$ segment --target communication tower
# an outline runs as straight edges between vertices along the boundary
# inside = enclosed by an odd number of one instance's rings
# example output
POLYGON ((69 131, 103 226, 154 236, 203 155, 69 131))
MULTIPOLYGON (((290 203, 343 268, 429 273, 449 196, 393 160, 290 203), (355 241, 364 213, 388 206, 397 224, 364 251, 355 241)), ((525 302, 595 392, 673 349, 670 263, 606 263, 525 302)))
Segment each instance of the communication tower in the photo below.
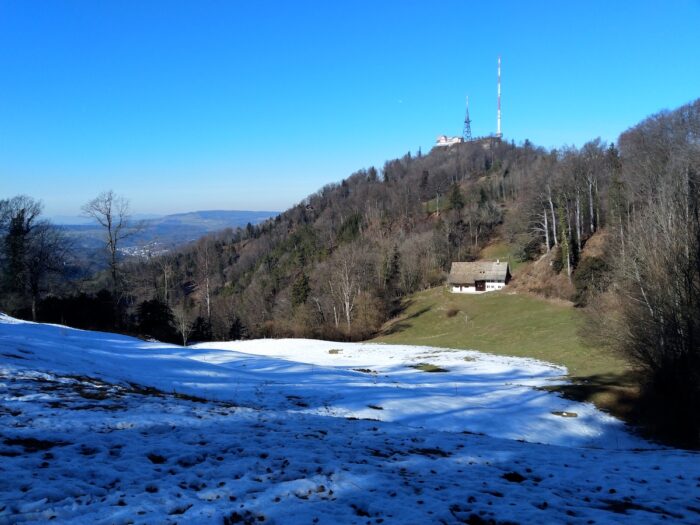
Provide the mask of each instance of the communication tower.
POLYGON ((463 139, 466 143, 472 140, 471 123, 469 112, 469 98, 467 95, 466 100, 466 113, 464 123, 463 135, 463 139))

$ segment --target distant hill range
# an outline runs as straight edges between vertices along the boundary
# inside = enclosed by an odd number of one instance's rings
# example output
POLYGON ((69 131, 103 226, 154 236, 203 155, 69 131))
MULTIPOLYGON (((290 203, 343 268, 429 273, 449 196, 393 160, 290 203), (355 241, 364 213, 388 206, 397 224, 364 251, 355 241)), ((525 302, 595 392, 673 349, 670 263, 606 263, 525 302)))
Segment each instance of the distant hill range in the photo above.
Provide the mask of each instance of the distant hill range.
MULTIPOLYGON (((249 223, 256 225, 271 217, 278 215, 277 211, 213 210, 173 214, 139 221, 142 227, 137 233, 124 240, 121 247, 126 254, 137 255, 147 249, 163 252, 196 240, 206 234, 230 228, 244 227, 249 223)), ((90 253, 104 246, 104 229, 94 223, 64 224, 60 225, 73 241, 75 250, 90 258, 90 253)))

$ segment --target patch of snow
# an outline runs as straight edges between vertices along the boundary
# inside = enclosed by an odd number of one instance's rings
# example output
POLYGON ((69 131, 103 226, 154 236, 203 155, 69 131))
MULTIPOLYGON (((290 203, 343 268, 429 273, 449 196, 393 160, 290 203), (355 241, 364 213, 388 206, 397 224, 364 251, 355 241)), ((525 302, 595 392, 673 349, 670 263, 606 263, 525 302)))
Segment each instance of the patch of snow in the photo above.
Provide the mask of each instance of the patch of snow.
POLYGON ((622 423, 589 405, 570 401, 537 388, 563 381, 564 369, 538 360, 493 356, 477 352, 420 347, 299 340, 265 340, 204 344, 186 348, 110 334, 16 321, 2 314, 0 328, 0 523, 208 523, 226 518, 244 523, 388 523, 461 523, 473 519, 541 523, 564 522, 696 523, 700 515, 700 462, 696 453, 657 447, 631 434, 622 423), (426 362, 447 372, 426 372, 412 367, 426 362), (575 412, 578 417, 559 417, 551 412, 575 412))

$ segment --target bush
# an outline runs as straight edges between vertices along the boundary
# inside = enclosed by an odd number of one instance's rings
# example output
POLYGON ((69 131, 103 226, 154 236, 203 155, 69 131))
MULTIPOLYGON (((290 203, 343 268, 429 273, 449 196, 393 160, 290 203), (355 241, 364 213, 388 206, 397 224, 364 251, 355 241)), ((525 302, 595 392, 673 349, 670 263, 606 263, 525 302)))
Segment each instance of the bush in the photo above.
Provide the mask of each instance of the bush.
POLYGON ((136 327, 137 331, 142 335, 150 336, 160 341, 169 342, 179 342, 178 336, 174 327, 174 320, 173 315, 168 305, 157 299, 142 301, 138 308, 138 323, 136 327))
POLYGON ((681 359, 669 360, 644 378, 640 399, 639 420, 651 435, 681 447, 696 448, 700 447, 700 359, 689 356, 681 359))
POLYGON ((551 259, 552 257, 551 264, 552 269, 557 275, 561 272, 564 266, 562 259, 561 246, 557 246, 552 249, 551 254, 551 259))
POLYGON ((84 293, 65 297, 47 297, 38 304, 38 321, 60 324, 82 329, 101 330, 107 331, 113 330, 115 325, 114 312, 114 303, 111 294, 106 290, 101 290, 97 295, 88 295, 84 293))
POLYGON ((211 341, 213 338, 212 333, 212 329, 211 325, 207 319, 199 315, 195 320, 192 326, 192 332, 190 336, 190 340, 194 342, 202 342, 211 341))
POLYGON ((520 233, 512 236, 511 239, 512 252, 517 261, 523 262, 535 260, 543 253, 544 245, 541 238, 532 236, 528 233, 520 233))
POLYGON ((604 259, 597 257, 586 257, 580 263, 573 275, 573 283, 576 289, 574 297, 575 306, 582 307, 587 305, 592 295, 606 291, 611 281, 611 268, 604 259))
POLYGON ((540 239, 534 238, 530 238, 528 242, 523 245, 517 254, 518 259, 523 262, 527 261, 536 260, 542 253, 543 244, 540 239))
POLYGON ((228 338, 231 340, 238 340, 243 339, 247 337, 247 330, 241 319, 237 316, 234 316, 231 320, 228 333, 228 338))

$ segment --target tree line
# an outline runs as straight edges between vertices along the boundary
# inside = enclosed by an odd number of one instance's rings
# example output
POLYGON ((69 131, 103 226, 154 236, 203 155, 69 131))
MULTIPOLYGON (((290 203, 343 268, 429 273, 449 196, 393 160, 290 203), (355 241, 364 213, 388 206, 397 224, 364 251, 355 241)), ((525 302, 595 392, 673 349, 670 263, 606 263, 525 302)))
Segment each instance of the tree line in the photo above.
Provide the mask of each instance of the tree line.
POLYGON ((21 196, 0 200, 0 231, 2 243, 0 248, 0 290, 3 294, 0 308, 13 314, 28 309, 33 320, 38 320, 38 304, 42 298, 52 290, 67 272, 67 253, 70 248, 69 243, 65 236, 47 220, 42 217, 43 207, 41 203, 27 196, 21 196))

